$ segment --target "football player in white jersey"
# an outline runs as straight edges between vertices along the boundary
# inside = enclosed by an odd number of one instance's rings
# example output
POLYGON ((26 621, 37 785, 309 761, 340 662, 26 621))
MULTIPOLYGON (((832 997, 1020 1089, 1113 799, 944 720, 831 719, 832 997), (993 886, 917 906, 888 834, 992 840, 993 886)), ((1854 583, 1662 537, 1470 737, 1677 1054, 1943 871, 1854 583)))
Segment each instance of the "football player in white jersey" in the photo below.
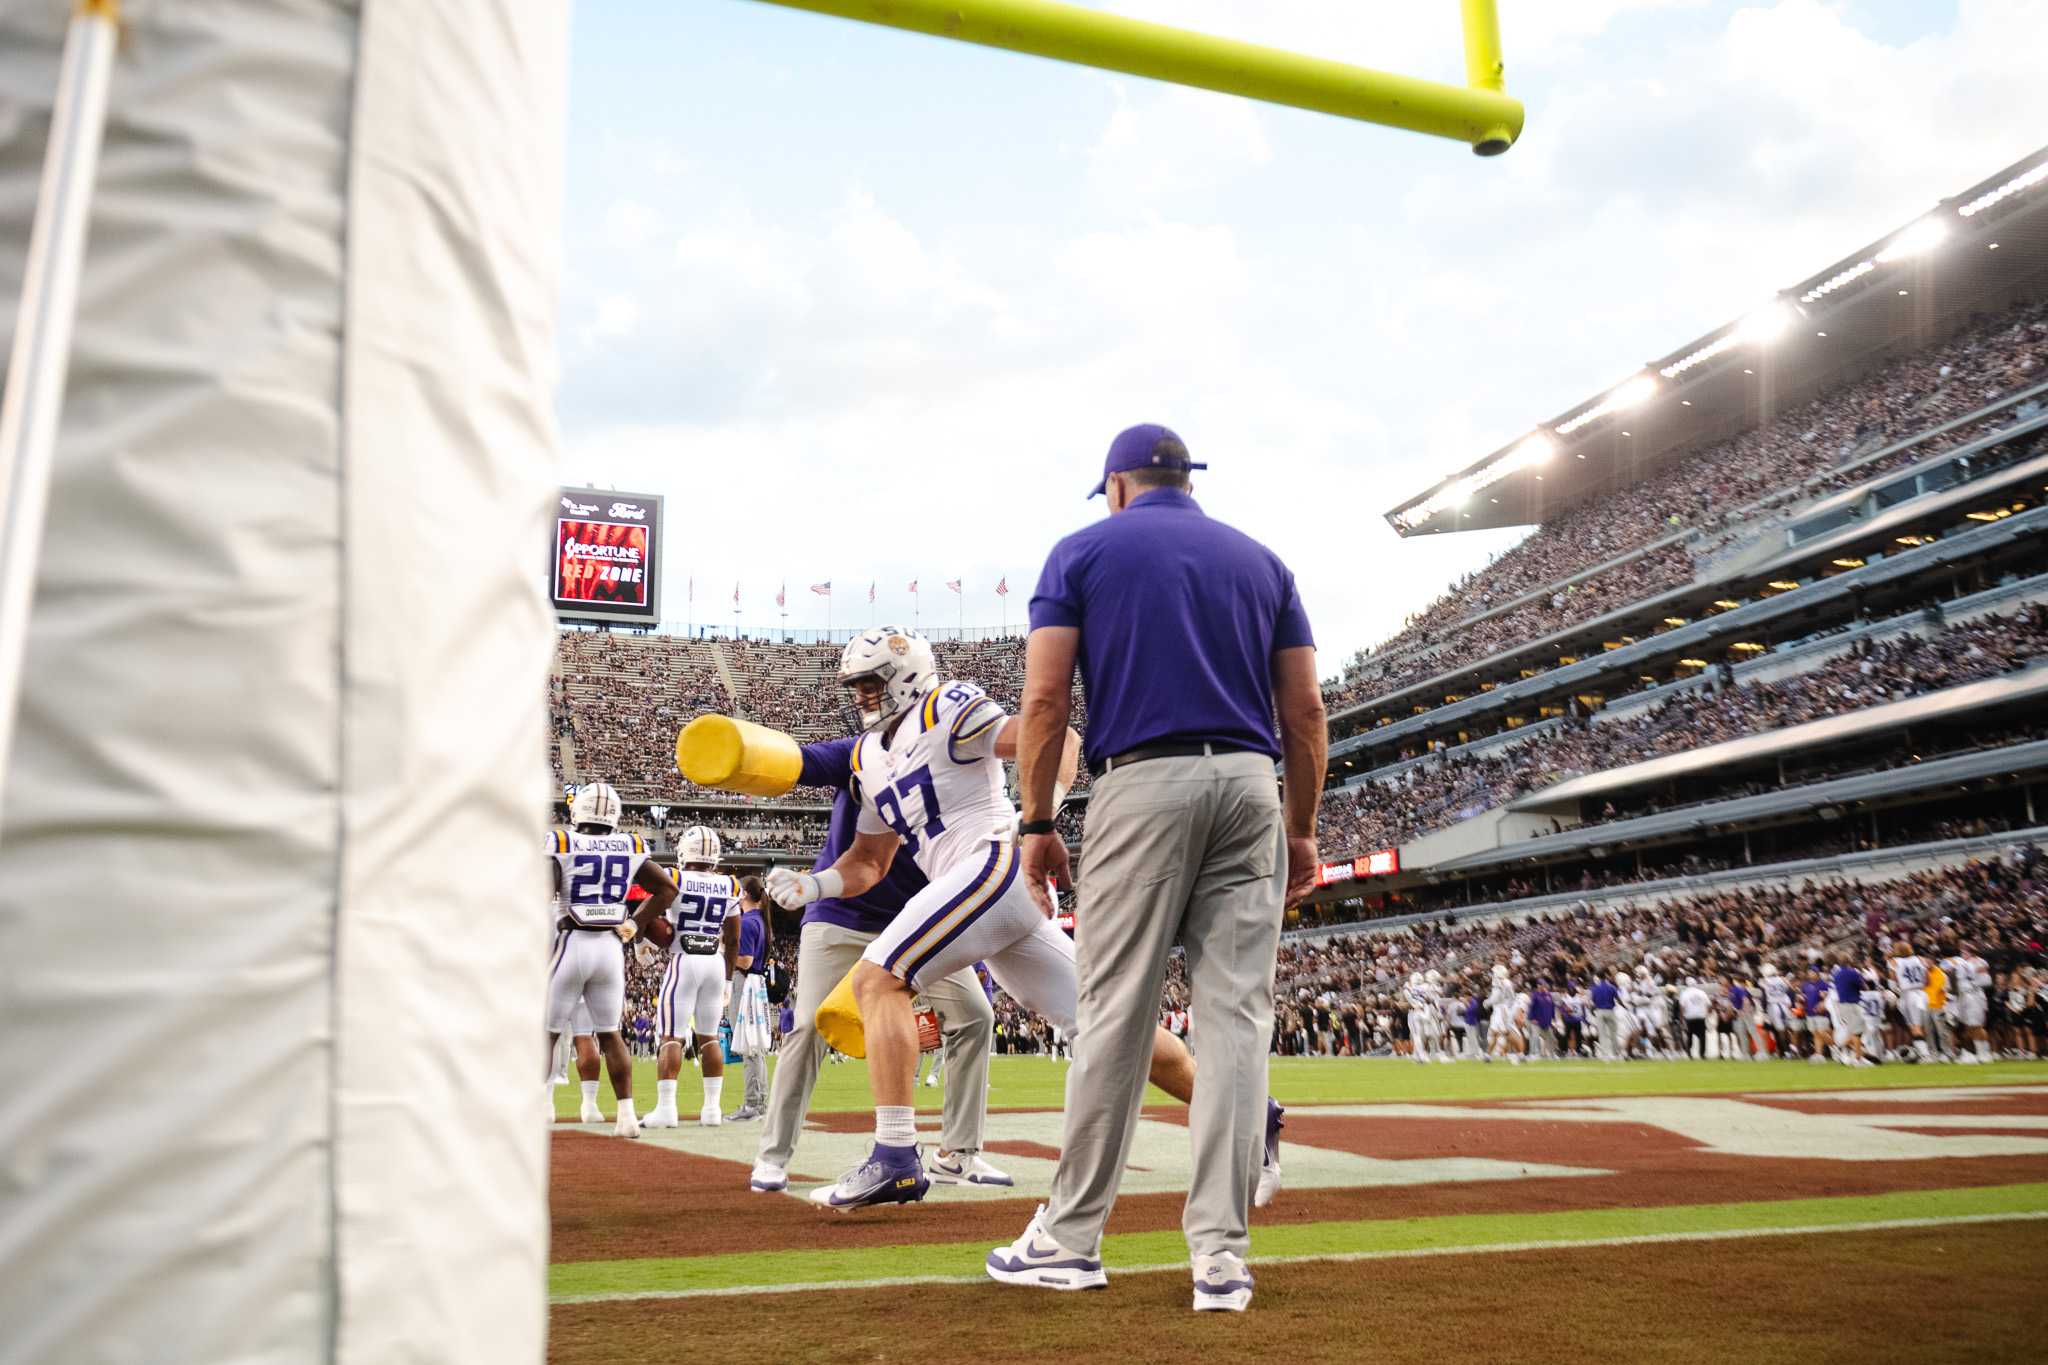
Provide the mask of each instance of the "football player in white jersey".
MULTIPOLYGON (((876 1100, 876 1141, 870 1157, 809 1198, 835 1210, 923 1199, 929 1184, 918 1155, 912 1096, 919 1051, 911 1000, 921 981, 939 979, 981 960, 1005 993, 1067 1036, 1075 1029, 1078 988, 1071 941, 1037 907, 1021 878, 1013 833, 1016 814, 1006 795, 1001 761, 1016 757, 1017 727, 1001 707, 970 682, 939 680, 931 644, 914 631, 884 625, 856 635, 843 652, 838 681, 850 690, 863 728, 850 757, 861 806, 854 843, 831 867, 811 874, 778 867, 768 875, 767 890, 780 905, 793 910, 825 897, 857 895, 878 883, 899 853, 913 858, 929 882, 868 947, 848 979, 865 1037, 870 1084, 876 1100)), ((1195 1067, 1184 1046, 1161 1028, 1155 1032, 1153 1080, 1178 1097, 1191 1093, 1195 1067)), ((1075 776, 1080 740, 1070 729, 1059 775, 1060 794, 1075 776)))
POLYGON ((679 840, 676 895, 665 916, 674 927, 668 965, 658 997, 656 1026, 660 1041, 657 1063, 657 1104, 642 1122, 645 1127, 679 1127, 675 1093, 683 1061, 685 1028, 693 1035, 695 1053, 701 1066, 703 1093, 699 1124, 718 1127, 722 1122, 723 1049, 715 1038, 725 1009, 738 941, 740 889, 736 878, 716 871, 722 848, 717 834, 705 826, 691 826, 679 840))
POLYGON ((1958 1045, 1958 1061, 1972 1064, 1988 1063, 1993 1060, 1986 1030, 1989 997, 1992 986, 1992 976, 1987 960, 1976 954, 1967 942, 1958 942, 1954 952, 1943 964, 1957 1023, 1962 1031, 1962 1041, 1969 1045, 1968 1052, 1958 1045))
POLYGON ((1434 996, 1426 979, 1421 972, 1412 972, 1408 980, 1405 993, 1413 1059, 1420 1064, 1426 1064, 1430 1061, 1433 1049, 1435 1011, 1434 996))
POLYGON ((1790 984, 1774 964, 1765 962, 1761 970, 1761 982, 1765 1006, 1765 1023, 1774 1045, 1774 1055, 1781 1061, 1789 1056, 1792 1009, 1790 984))
MULTIPOLYGON (((614 1134, 628 1138, 640 1135, 632 1098, 631 1058, 620 1033, 625 987, 624 946, 673 900, 676 887, 650 858, 641 836, 616 832, 623 809, 618 793, 606 783, 594 782, 577 789, 570 808, 572 829, 551 829, 546 846, 559 915, 550 973, 545 1068, 551 1072, 557 1039, 574 1027, 578 1004, 586 1005, 619 1102, 614 1134), (628 888, 636 883, 649 894, 640 911, 629 919, 626 903, 628 888)), ((549 1115, 554 1114, 551 1084, 547 1096, 549 1115)))
POLYGON ((1890 966, 1901 1015, 1907 1027, 1915 1054, 1920 1062, 1931 1061, 1933 1055, 1927 1040, 1929 967, 1927 961, 1914 953, 1910 941, 1902 938, 1893 945, 1890 966))
POLYGON ((1496 963, 1492 970, 1492 987, 1486 1002, 1489 1011, 1487 1032, 1488 1046, 1488 1060, 1495 1056, 1507 1055, 1514 1064, 1519 1064, 1522 1041, 1514 1016, 1516 992, 1506 964, 1496 963))

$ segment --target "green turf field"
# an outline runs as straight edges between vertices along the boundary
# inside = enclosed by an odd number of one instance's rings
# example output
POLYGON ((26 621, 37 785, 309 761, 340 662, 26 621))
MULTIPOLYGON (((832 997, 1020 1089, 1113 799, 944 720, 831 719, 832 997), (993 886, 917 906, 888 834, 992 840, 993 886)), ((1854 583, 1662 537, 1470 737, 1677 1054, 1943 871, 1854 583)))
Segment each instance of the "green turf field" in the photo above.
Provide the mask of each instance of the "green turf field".
MULTIPOLYGON (((1581 1097, 1620 1094, 1696 1094, 2002 1084, 2048 1081, 2048 1062, 2004 1062, 1980 1066, 1894 1064, 1864 1070, 1799 1062, 1638 1062, 1611 1064, 1583 1061, 1540 1062, 1518 1066, 1469 1062, 1425 1066, 1397 1059, 1275 1058, 1270 1069, 1271 1091, 1284 1104, 1300 1104, 1581 1097)), ((1063 1109, 1067 1062, 1017 1055, 992 1058, 990 1108, 1063 1109)), ((859 1112, 872 1107, 864 1063, 849 1061, 824 1066, 812 1105, 813 1112, 859 1112)), ((638 1109, 645 1113, 655 1092, 654 1062, 642 1059, 635 1066, 634 1091, 638 1109)), ((696 1069, 686 1064, 680 1091, 679 1107, 692 1113, 700 1103, 696 1069)), ((574 1083, 556 1089, 557 1115, 574 1118, 579 1096, 574 1083)), ((723 1104, 729 1112, 740 1103, 740 1067, 728 1065, 723 1104)), ((941 1089, 918 1087, 918 1108, 935 1112, 940 1107, 941 1089)), ((609 1080, 600 1085, 601 1106, 612 1111, 609 1080)), ((1152 1089, 1147 1103, 1172 1103, 1165 1094, 1152 1089)))

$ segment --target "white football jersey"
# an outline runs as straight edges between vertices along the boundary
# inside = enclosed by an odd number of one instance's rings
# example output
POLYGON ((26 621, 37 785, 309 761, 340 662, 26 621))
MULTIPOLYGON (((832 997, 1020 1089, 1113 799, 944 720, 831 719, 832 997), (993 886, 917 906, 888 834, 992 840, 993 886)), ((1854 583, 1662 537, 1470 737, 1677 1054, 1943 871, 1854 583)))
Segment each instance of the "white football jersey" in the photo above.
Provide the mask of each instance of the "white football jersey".
POLYGON ((1764 996, 1769 1004, 1785 1007, 1789 1007, 1790 999, 1790 985, 1782 975, 1774 975, 1763 980, 1762 984, 1764 996))
POLYGON ((627 894, 649 853, 645 841, 637 834, 621 833, 594 834, 558 828, 551 831, 544 851, 559 870, 558 910, 580 925, 594 928, 614 926, 628 918, 627 894))
POLYGON ((1892 959, 1892 971, 1894 980, 1900 990, 1925 990, 1929 979, 1929 970, 1925 960, 1915 955, 1892 959))
POLYGON ((1007 713, 975 685, 954 679, 936 686, 916 712, 903 720, 886 746, 879 731, 865 734, 855 743, 850 760, 861 804, 857 828, 862 835, 896 833, 925 877, 935 880, 961 859, 986 859, 989 840, 1011 838, 1016 813, 1006 796, 1002 766, 992 755, 1007 713))
POLYGON ((676 928, 675 951, 698 954, 714 951, 718 947, 722 926, 729 915, 737 912, 740 894, 737 879, 727 874, 678 868, 676 874, 678 893, 665 915, 676 928))
POLYGON ((1958 959, 1963 969, 1958 975, 1956 989, 1959 994, 1974 997, 1988 996, 1993 986, 1993 978, 1987 959, 1973 955, 1958 959))
POLYGON ((1499 1008, 1513 1004, 1516 998, 1516 993, 1510 978, 1495 978, 1492 990, 1486 1002, 1489 1008, 1499 1008))
POLYGON ((1427 1010, 1434 1002, 1434 994, 1431 987, 1426 983, 1405 987, 1409 1008, 1416 1010, 1427 1010))

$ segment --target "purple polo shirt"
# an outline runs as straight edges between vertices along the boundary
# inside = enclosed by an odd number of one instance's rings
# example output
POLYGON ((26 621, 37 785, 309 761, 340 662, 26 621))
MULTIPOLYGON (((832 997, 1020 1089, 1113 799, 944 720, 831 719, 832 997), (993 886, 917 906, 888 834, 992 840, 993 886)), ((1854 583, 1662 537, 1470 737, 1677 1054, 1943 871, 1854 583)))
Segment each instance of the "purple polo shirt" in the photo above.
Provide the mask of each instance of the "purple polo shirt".
POLYGON ((1074 627, 1080 630, 1079 660, 1087 707, 1086 749, 1093 760, 1159 741, 1218 742, 1280 758, 1273 717, 1270 657, 1279 649, 1313 645, 1312 633, 1289 570, 1271 550, 1231 527, 1208 518, 1192 497, 1175 489, 1153 489, 1136 498, 1122 511, 1061 539, 1047 559, 1030 604, 1030 627, 1074 627))
MULTIPOLYGON (((864 933, 880 933, 909 900, 928 884, 910 857, 898 855, 882 881, 860 896, 816 900, 805 908, 802 924, 825 923, 864 933)), ((846 738, 802 745, 802 766, 797 785, 833 787, 835 792, 826 840, 812 870, 828 868, 854 842, 859 805, 851 793, 853 777, 849 758, 856 740, 846 738)))
POLYGON ((1549 1029, 1554 1021, 1555 1015, 1553 999, 1548 992, 1539 988, 1531 993, 1528 1014, 1529 1021, 1539 1029, 1549 1029))
POLYGON ((751 958, 754 964, 747 970, 749 974, 760 974, 765 966, 764 955, 766 935, 762 911, 747 911, 741 916, 737 955, 751 958))
POLYGON ((1860 1004, 1860 997, 1862 989, 1862 976, 1860 970, 1849 966, 1838 966, 1833 973, 1833 982, 1838 1002, 1844 1004, 1860 1004))

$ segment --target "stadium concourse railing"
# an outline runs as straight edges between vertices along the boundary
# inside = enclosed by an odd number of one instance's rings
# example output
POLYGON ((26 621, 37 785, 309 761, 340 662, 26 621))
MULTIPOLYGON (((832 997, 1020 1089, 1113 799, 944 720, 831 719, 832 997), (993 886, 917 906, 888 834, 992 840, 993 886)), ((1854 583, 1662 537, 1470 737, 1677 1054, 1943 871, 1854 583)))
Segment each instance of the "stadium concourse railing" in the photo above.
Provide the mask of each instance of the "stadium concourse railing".
MULTIPOLYGON (((1755 675, 1792 676, 1807 669, 1787 669, 1788 664, 1802 663, 1815 668, 1862 641, 1878 641, 1913 632, 1930 625, 1930 608, 1919 608, 1831 633, 1820 633, 1732 666, 1738 684, 1755 675)), ((1432 765, 1488 755, 1556 731, 1568 722, 1561 716, 1384 765, 1350 777, 1325 796, 1351 791, 1370 782, 1385 782, 1432 765)), ((1940 604, 1939 625, 1955 625, 2020 599, 2048 600, 2048 571, 1940 604)), ((1594 714, 1593 724, 1622 719, 1683 694, 1711 689, 1713 676, 1701 673, 1623 695, 1594 714)))
POLYGON ((1283 931, 1283 943, 1314 943, 1361 933, 1390 931, 1422 924, 1481 923, 1532 916, 1554 910, 1588 907, 1608 913, 1658 901, 1826 877, 1861 883, 1893 879, 1938 867, 1953 866, 2016 846, 2048 844, 2048 824, 2019 830, 1772 864, 1760 864, 1716 872, 1633 883, 1626 886, 1564 892, 1332 924, 1322 924, 1283 931))
MULTIPOLYGON (((1448 624, 1447 633, 1463 630, 1531 604, 1565 588, 1668 547, 1722 532, 1780 508, 1784 509, 1758 530, 1759 537, 1785 529, 1810 507, 1783 507, 1788 497, 1796 501, 1811 490, 1816 501, 1865 494, 1880 479, 1905 478, 1929 465, 2015 438, 2044 424, 2030 418, 1982 436, 1965 446, 1944 450, 1917 465, 1875 474, 1854 489, 1828 490, 1825 486, 1841 476, 1891 458, 1949 432, 2032 403, 2048 402, 2048 381, 2006 395, 1979 408, 1857 457, 1838 468, 1812 477, 1791 488, 1777 490, 1721 515, 1712 526, 1683 528, 1448 624)), ((1440 688, 1461 669, 1453 669, 1335 711, 1329 719, 1335 724, 1374 708, 1397 702, 1407 692, 1440 688)), ((1695 586, 1707 578, 1708 567, 1730 562, 1757 541, 1748 537, 1741 548, 1718 547, 1709 555, 1696 556, 1695 586)), ((1374 660, 1391 662, 1418 654, 1419 650, 1401 650, 1374 660)), ((1546 636, 1513 647, 1519 650, 1540 645, 1546 636)))

